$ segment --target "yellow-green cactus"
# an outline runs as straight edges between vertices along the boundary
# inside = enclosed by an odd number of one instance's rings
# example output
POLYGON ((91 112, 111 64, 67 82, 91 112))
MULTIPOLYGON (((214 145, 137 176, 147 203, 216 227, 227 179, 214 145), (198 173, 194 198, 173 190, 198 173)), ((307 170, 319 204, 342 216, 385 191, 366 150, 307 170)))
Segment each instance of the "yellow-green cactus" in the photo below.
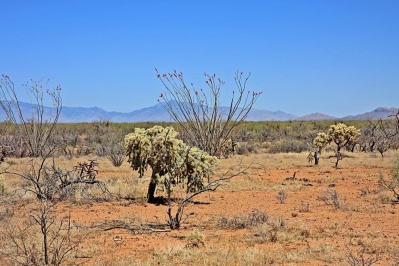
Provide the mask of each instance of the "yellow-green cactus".
POLYGON ((330 143, 332 139, 331 140, 330 136, 323 132, 319 132, 316 137, 313 141, 313 144, 320 150, 321 150, 330 143))
POLYGON ((328 134, 331 138, 338 146, 340 148, 344 147, 346 145, 353 143, 355 143, 360 135, 360 130, 357 129, 353 126, 347 126, 343 123, 339 123, 335 125, 331 125, 328 134))
POLYGON ((351 145, 356 144, 357 139, 360 135, 360 131, 353 126, 347 126, 343 123, 339 123, 335 125, 331 125, 329 129, 327 134, 323 132, 319 132, 316 137, 313 141, 314 146, 320 151, 326 146, 332 142, 336 143, 336 156, 337 160, 335 164, 336 169, 338 166, 338 162, 342 159, 341 148, 348 146, 346 145, 351 145))
POLYGON ((182 140, 178 139, 178 133, 171 127, 155 126, 146 130, 139 128, 135 129, 134 132, 125 136, 125 147, 127 152, 128 160, 133 170, 138 171, 141 177, 150 165, 152 170, 151 183, 152 189, 149 188, 149 201, 153 194, 157 185, 160 190, 166 190, 170 192, 173 186, 184 182, 188 192, 197 191, 203 187, 205 179, 209 178, 218 162, 218 159, 195 147, 188 147, 182 140))
POLYGON ((343 123, 339 123, 335 125, 331 125, 329 129, 327 134, 323 132, 319 132, 313 142, 315 146, 321 149, 333 141, 337 145, 337 149, 339 150, 347 145, 355 143, 360 135, 360 131, 353 126, 347 126, 343 123))

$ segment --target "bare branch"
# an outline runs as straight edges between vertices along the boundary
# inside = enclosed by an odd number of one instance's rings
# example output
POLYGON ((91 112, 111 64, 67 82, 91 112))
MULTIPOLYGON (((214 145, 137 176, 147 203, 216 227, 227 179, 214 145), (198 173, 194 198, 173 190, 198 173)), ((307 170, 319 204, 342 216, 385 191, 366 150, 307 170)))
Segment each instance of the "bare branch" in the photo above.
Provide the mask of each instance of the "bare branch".
POLYGON ((2 75, 2 79, 0 79, 0 107, 2 108, 10 122, 23 133, 22 137, 25 144, 28 148, 30 153, 29 155, 33 157, 43 156, 43 152, 47 152, 49 150, 54 150, 54 144, 51 140, 62 109, 61 87, 59 86, 52 90, 46 89, 48 81, 46 82, 42 80, 37 81, 31 80, 31 82, 24 85, 31 102, 29 106, 31 111, 30 116, 26 111, 23 103, 19 101, 14 84, 7 75, 2 75), (45 108, 44 91, 50 99, 52 103, 50 111, 45 108))
POLYGON ((207 152, 211 155, 221 156, 221 148, 231 136, 236 127, 246 119, 254 104, 261 93, 247 91, 246 85, 250 75, 243 77, 243 73, 236 73, 234 78, 237 88, 237 92, 233 92, 229 107, 221 107, 221 90, 225 82, 213 75, 204 74, 208 91, 206 92, 202 89, 196 90, 191 83, 192 90, 187 86, 182 73, 177 72, 160 75, 156 69, 158 77, 166 89, 166 92, 160 95, 162 105, 168 112, 173 120, 179 124, 183 140, 188 144, 199 148, 207 152))

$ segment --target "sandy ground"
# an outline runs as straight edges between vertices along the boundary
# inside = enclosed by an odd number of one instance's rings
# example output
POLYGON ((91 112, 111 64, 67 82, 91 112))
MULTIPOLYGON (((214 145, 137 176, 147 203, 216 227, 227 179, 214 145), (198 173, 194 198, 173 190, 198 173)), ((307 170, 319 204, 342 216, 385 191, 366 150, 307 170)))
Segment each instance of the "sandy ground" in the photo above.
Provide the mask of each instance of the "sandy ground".
MULTIPOLYGON (((261 265, 269 264, 284 265, 349 265, 348 257, 368 259, 378 258, 376 265, 394 265, 398 263, 399 237, 398 230, 399 210, 392 193, 380 189, 378 183, 380 176, 389 177, 390 170, 398 154, 393 152, 383 158, 368 154, 359 154, 341 161, 339 169, 333 169, 333 159, 323 158, 319 166, 314 166, 306 162, 306 154, 270 155, 252 155, 242 163, 255 162, 244 174, 229 181, 217 191, 203 193, 186 206, 185 213, 190 214, 179 230, 168 230, 166 223, 168 206, 164 204, 147 204, 144 199, 147 180, 132 181, 132 171, 128 167, 116 169, 104 163, 99 177, 116 187, 119 178, 125 178, 124 191, 131 190, 136 194, 130 199, 109 199, 105 201, 78 200, 64 202, 56 206, 59 214, 70 213, 75 235, 80 241, 79 247, 71 261, 77 265, 261 265), (268 218, 265 222, 243 228, 234 225, 234 220, 248 220, 251 214, 265 214, 268 218)), ((223 162, 224 169, 232 164, 232 160, 223 162)))

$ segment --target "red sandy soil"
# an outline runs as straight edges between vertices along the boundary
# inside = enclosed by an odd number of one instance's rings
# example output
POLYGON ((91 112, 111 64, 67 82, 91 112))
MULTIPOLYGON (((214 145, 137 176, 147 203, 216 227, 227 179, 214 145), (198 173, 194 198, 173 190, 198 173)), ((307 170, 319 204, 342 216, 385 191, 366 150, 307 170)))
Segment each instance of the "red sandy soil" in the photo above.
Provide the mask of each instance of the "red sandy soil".
MULTIPOLYGON (((78 227, 81 240, 75 263, 79 265, 131 265, 128 261, 164 265, 164 258, 169 251, 173 265, 186 265, 183 261, 173 254, 173 250, 185 250, 189 253, 198 250, 209 253, 210 257, 218 256, 218 250, 244 250, 255 249, 264 252, 275 252, 277 265, 348 265, 347 258, 351 250, 355 256, 362 247, 367 247, 364 256, 368 258, 380 253, 380 261, 374 265, 392 265, 397 261, 394 255, 399 250, 398 233, 399 211, 393 197, 389 192, 380 190, 378 184, 380 174, 389 175, 390 168, 360 165, 352 166, 348 162, 344 167, 336 170, 331 167, 317 167, 306 165, 299 168, 294 166, 277 169, 253 169, 248 171, 247 175, 229 181, 226 186, 216 191, 202 194, 186 207, 186 213, 192 214, 182 225, 181 229, 169 231, 167 227, 159 227, 155 225, 166 223, 168 207, 164 204, 149 204, 142 200, 111 200, 107 202, 65 202, 58 206, 59 213, 70 213, 72 224, 78 227), (221 217, 230 219, 236 216, 247 216, 255 210, 266 213, 270 224, 278 218, 286 224, 274 241, 259 241, 257 234, 260 229, 248 228, 241 229, 225 228, 219 225, 221 217), (341 207, 328 206, 320 199, 328 189, 336 191, 340 198, 341 207), (196 229, 204 235, 204 244, 197 247, 190 247, 187 237, 196 229), (301 250, 305 253, 301 258, 284 261, 277 257, 283 254, 299 254, 301 250), (286 193, 287 197, 284 203, 280 203, 275 196, 283 189, 286 193), (118 225, 121 220, 134 229, 130 230, 110 227, 118 225), (121 242, 113 240, 118 236, 122 238, 121 242)), ((213 263, 217 259, 211 258, 207 262, 194 262, 193 265, 225 265, 222 263, 213 263)), ((242 265, 239 260, 233 265, 242 265)), ((251 265, 263 265, 255 263, 251 265)))
MULTIPOLYGON (((98 232, 95 238, 88 241, 87 245, 94 241, 99 250, 96 259, 112 254, 115 259, 128 256, 144 261, 169 246, 179 245, 184 246, 187 242, 186 237, 196 228, 205 235, 205 243, 206 247, 227 245, 231 241, 237 241, 237 245, 243 248, 251 246, 261 249, 272 249, 277 245, 285 251, 301 250, 319 246, 326 242, 334 248, 335 252, 346 254, 348 245, 354 245, 357 251, 356 245, 363 241, 375 242, 376 247, 383 249, 387 253, 385 244, 389 244, 391 248, 398 247, 398 211, 395 204, 386 203, 381 204, 369 199, 377 197, 371 193, 376 193, 379 169, 351 169, 333 170, 329 173, 314 173, 308 174, 306 170, 297 172, 295 180, 287 179, 296 169, 261 171, 252 172, 249 179, 257 184, 264 184, 263 188, 240 191, 217 191, 199 196, 194 204, 189 204, 186 211, 193 213, 180 230, 165 232, 131 231, 120 229, 98 232), (247 229, 228 230, 218 227, 217 222, 220 217, 246 216, 255 209, 266 213, 270 220, 279 217, 288 224, 299 224, 303 235, 302 239, 270 243, 246 243, 244 239, 255 233, 247 229), (317 199, 328 189, 334 189, 342 197, 343 207, 336 209, 317 199), (287 200, 282 204, 276 200, 277 191, 265 189, 269 186, 276 186, 283 191, 286 186, 287 200), (114 240, 115 236, 122 236, 122 242, 117 244, 114 240), (362 196, 361 189, 371 194, 362 196), (327 176, 334 177, 330 183, 327 176), (292 192, 289 187, 296 187, 292 192), (357 176, 364 178, 351 178, 357 176)), ((119 220, 124 220, 128 217, 138 219, 141 224, 165 223, 167 206, 142 203, 132 203, 126 206, 121 206, 120 202, 106 203, 64 207, 71 211, 73 223, 90 226, 93 222, 119 220)), ((311 265, 340 264, 343 262, 305 261, 299 262, 295 264, 311 265)), ((90 264, 94 262, 90 259, 82 259, 82 263, 90 264)))

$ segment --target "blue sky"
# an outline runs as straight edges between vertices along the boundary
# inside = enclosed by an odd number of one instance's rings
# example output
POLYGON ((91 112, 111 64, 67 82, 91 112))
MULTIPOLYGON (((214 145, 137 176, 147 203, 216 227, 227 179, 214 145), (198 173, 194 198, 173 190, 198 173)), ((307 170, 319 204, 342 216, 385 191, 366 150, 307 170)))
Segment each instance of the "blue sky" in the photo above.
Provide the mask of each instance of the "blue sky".
POLYGON ((0 73, 9 75, 23 96, 22 84, 31 79, 50 78, 50 86, 62 85, 63 106, 80 107, 100 107, 108 111, 127 112, 157 104, 158 95, 166 89, 156 77, 155 66, 162 72, 171 72, 175 69, 184 73, 186 81, 191 82, 198 88, 205 87, 203 72, 215 73, 226 82, 223 93, 226 100, 234 88, 234 75, 236 71, 251 72, 247 89, 264 92, 254 107, 274 111, 279 110, 299 116, 319 112, 335 116, 355 115, 381 107, 399 107, 399 1, 377 0, 323 1, 319 0, 249 1, 101 1, 68 1, 64 0, 56 1, 0 0, 0 73))

